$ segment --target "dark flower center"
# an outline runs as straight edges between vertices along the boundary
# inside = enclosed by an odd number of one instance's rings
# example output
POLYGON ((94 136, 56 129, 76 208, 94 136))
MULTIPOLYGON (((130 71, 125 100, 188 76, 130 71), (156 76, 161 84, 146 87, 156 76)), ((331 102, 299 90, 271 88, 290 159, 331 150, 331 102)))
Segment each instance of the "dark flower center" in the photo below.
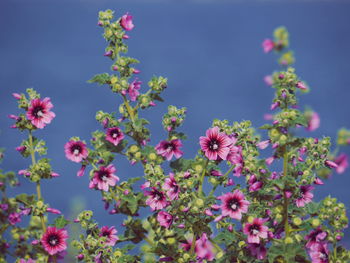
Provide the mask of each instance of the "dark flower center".
POLYGON ((240 202, 236 199, 235 198, 231 199, 228 203, 228 206, 231 210, 236 211, 238 208, 239 210, 240 204, 240 202))
POLYGON ((56 246, 58 244, 59 240, 58 236, 55 234, 53 234, 49 236, 48 239, 48 243, 52 246, 56 246))
POLYGON ((160 191, 155 191, 154 194, 154 198, 157 200, 162 200, 164 197, 163 193, 159 192, 160 191))
POLYGON ((102 234, 102 236, 106 236, 109 237, 109 232, 108 231, 104 231, 102 234))
POLYGON ((170 144, 166 144, 165 147, 168 152, 172 151, 175 147, 174 146, 172 143, 168 143, 170 144))
POLYGON ((250 228, 250 234, 255 235, 257 235, 260 231, 260 226, 255 224, 253 224, 250 228))
POLYGON ((77 155, 81 153, 82 149, 80 145, 78 144, 76 144, 71 147, 71 152, 75 155, 77 155))
POLYGON ((37 118, 41 118, 43 115, 43 107, 41 106, 37 106, 32 110, 32 114, 37 118))
POLYGON ((218 150, 219 146, 219 142, 218 141, 214 139, 215 140, 211 140, 209 144, 209 149, 213 151, 214 151, 218 150))
POLYGON ((108 176, 109 178, 109 173, 106 171, 99 171, 98 174, 99 179, 103 181, 107 180, 108 176))
POLYGON ((119 131, 116 129, 112 130, 111 129, 110 135, 113 139, 117 138, 119 135, 119 131))

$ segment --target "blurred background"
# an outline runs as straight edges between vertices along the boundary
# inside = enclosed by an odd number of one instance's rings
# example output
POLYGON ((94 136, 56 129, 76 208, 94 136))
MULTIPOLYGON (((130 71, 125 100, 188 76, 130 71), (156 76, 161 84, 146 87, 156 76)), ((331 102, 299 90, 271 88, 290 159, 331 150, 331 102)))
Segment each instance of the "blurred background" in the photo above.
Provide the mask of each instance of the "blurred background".
MULTIPOLYGON (((161 117, 166 111, 169 104, 188 108, 187 118, 181 130, 189 136, 183 147, 186 159, 193 157, 199 147, 198 138, 204 134, 214 118, 225 119, 232 121, 251 120, 256 128, 265 123, 262 115, 268 114, 274 91, 263 82, 264 76, 279 68, 274 54, 264 54, 261 44, 264 39, 272 36, 273 30, 282 24, 290 31, 290 43, 296 57, 296 73, 311 86, 311 92, 301 98, 301 105, 310 105, 321 116, 321 127, 312 133, 303 132, 304 135, 317 137, 331 136, 335 142, 337 130, 342 127, 350 128, 350 80, 349 76, 350 64, 350 1, 286 1, 245 1, 195 0, 191 1, 169 0, 148 1, 144 0, 113 1, 95 0, 50 1, 0 0, 0 99, 0 147, 7 148, 1 169, 17 171, 28 167, 30 160, 22 158, 15 149, 27 135, 10 128, 12 122, 6 115, 19 113, 16 100, 10 95, 14 92, 20 93, 31 87, 35 88, 42 96, 51 98, 56 116, 52 123, 35 135, 46 140, 48 148, 48 157, 52 159, 52 168, 62 176, 42 183, 43 198, 53 207, 59 209, 72 219, 80 208, 95 210, 95 218, 103 225, 120 225, 124 217, 108 214, 103 208, 100 192, 88 189, 88 175, 78 179, 76 173, 80 166, 65 159, 63 145, 74 135, 88 141, 91 133, 100 127, 95 120, 96 111, 117 111, 121 99, 106 88, 85 82, 95 74, 109 71, 111 61, 103 56, 106 43, 102 37, 102 29, 96 25, 98 10, 113 9, 118 17, 128 12, 134 17, 135 28, 129 34, 129 55, 141 60, 139 77, 143 84, 143 92, 152 75, 161 75, 168 78, 168 89, 162 94, 166 102, 144 112, 143 116, 151 120, 152 145, 167 137, 161 126, 161 117)), ((315 189, 315 199, 319 200, 330 194, 350 208, 350 169, 343 174, 336 174, 322 186, 315 189)), ((132 167, 118 156, 115 162, 121 180, 142 175, 142 169, 138 166, 132 167)), ((21 187, 13 192, 35 193, 34 185, 21 178, 21 187)), ((350 249, 349 229, 343 242, 350 249)), ((342 150, 350 155, 350 147, 342 150)))

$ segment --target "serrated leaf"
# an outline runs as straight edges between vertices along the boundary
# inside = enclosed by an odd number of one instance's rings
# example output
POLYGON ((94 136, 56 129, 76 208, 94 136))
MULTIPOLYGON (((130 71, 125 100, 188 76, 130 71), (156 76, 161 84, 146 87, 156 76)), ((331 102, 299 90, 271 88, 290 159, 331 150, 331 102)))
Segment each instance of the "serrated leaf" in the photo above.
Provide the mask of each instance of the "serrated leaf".
POLYGON ((59 216, 59 217, 55 219, 54 224, 56 228, 63 228, 71 222, 67 220, 63 217, 65 216, 59 216))
POLYGON ((108 82, 109 82, 110 77, 108 73, 101 73, 103 74, 98 74, 94 76, 94 77, 87 81, 89 83, 96 83, 101 84, 99 85, 106 84, 108 82))

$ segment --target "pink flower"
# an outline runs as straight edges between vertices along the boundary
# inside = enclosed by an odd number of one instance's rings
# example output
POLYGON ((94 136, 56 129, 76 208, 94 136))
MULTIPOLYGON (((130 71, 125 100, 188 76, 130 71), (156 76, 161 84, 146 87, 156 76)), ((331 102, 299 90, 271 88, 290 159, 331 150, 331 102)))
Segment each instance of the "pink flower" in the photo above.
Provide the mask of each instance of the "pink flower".
POLYGON ((249 245, 248 243, 248 249, 249 249, 251 254, 257 258, 257 259, 262 260, 266 257, 267 251, 267 249, 261 244, 250 243, 249 245))
POLYGON ((346 169, 348 166, 348 156, 345 154, 343 153, 339 155, 334 161, 338 166, 337 166, 336 171, 339 175, 340 174, 344 173, 346 169))
POLYGON ((261 218, 254 218, 253 222, 245 224, 243 231, 243 233, 247 235, 248 237, 248 243, 254 243, 259 244, 260 242, 260 238, 265 239, 267 238, 268 228, 269 227, 262 225, 264 224, 264 220, 261 218))
POLYGON ((21 259, 20 258, 19 263, 36 263, 36 261, 30 258, 26 260, 25 259, 21 259))
POLYGON ((319 129, 320 123, 320 119, 318 113, 314 112, 313 112, 308 119, 308 126, 305 128, 309 131, 313 131, 317 129, 318 127, 319 129))
POLYGON ((168 161, 172 159, 172 158, 174 154, 176 158, 180 158, 183 154, 183 152, 178 148, 182 147, 182 145, 181 140, 177 139, 173 139, 175 140, 167 141, 161 141, 155 148, 158 154, 166 158, 168 161))
POLYGON ((165 182, 163 186, 163 189, 167 191, 166 193, 170 200, 173 200, 178 199, 179 193, 180 193, 180 189, 178 185, 175 180, 174 175, 173 173, 170 173, 168 178, 165 179, 165 182))
POLYGON ((267 165, 271 165, 276 158, 275 156, 272 156, 268 158, 265 160, 265 162, 267 165))
POLYGON ((296 87, 302 90, 307 90, 307 86, 305 85, 306 84, 301 81, 297 81, 299 82, 296 84, 296 87))
POLYGON ((66 158, 74 162, 76 162, 78 163, 87 158, 88 154, 88 150, 87 149, 86 144, 81 141, 77 141, 71 140, 70 141, 66 143, 64 147, 65 151, 66 158))
POLYGON ((115 171, 116 173, 116 168, 111 164, 106 167, 104 166, 100 166, 98 171, 95 171, 92 180, 90 181, 89 188, 96 188, 104 191, 108 191, 109 190, 109 186, 115 186, 118 181, 119 181, 119 177, 114 174, 115 171))
POLYGON ((57 209, 53 208, 47 208, 46 211, 54 214, 61 214, 61 211, 57 209))
POLYGON ((251 175, 249 179, 248 184, 250 185, 249 188, 249 192, 254 192, 260 190, 262 188, 263 184, 261 181, 258 181, 255 175, 251 175))
POLYGON ((164 193, 164 192, 158 190, 154 187, 153 186, 151 191, 146 191, 145 190, 144 195, 149 197, 148 198, 146 201, 146 204, 151 207, 152 211, 156 210, 160 210, 164 208, 168 205, 166 198, 166 196, 164 193))
POLYGON ((220 207, 222 210, 222 215, 224 216, 228 216, 235 219, 240 220, 241 220, 242 216, 242 213, 247 213, 250 202, 244 199, 244 195, 240 190, 236 189, 233 193, 230 192, 218 197, 222 202, 221 206, 220 207))
POLYGON ((224 133, 220 132, 218 127, 213 127, 215 128, 208 129, 206 132, 206 137, 201 136, 200 139, 200 144, 202 151, 204 151, 206 157, 210 160, 217 160, 219 156, 221 159, 226 160, 228 153, 229 155, 230 148, 231 147, 229 147, 232 143, 231 139, 224 133))
POLYGON ((108 246, 114 246, 117 240, 119 239, 117 235, 116 236, 117 231, 114 226, 110 227, 106 226, 103 226, 100 230, 99 236, 102 237, 102 236, 107 238, 105 244, 108 246))
POLYGON ((270 143, 270 140, 264 140, 266 141, 262 141, 256 144, 256 146, 260 149, 264 149, 268 147, 270 143))
POLYGON ((44 98, 43 100, 37 99, 35 99, 31 100, 30 105, 27 111, 26 115, 28 120, 30 120, 33 125, 37 128, 41 129, 51 122, 51 120, 55 117, 55 113, 51 112, 50 110, 53 106, 50 100, 50 98, 44 98))
POLYGON ((161 226, 166 227, 164 228, 169 228, 172 224, 173 220, 173 216, 170 214, 164 211, 160 211, 157 216, 157 220, 161 226))
POLYGON ((318 243, 316 246, 312 247, 312 248, 309 252, 310 258, 311 256, 312 263, 328 263, 329 261, 329 252, 328 248, 327 243, 318 243))
POLYGON ((304 185, 300 187, 300 194, 298 199, 297 197, 296 203, 297 207, 304 207, 305 205, 306 204, 311 202, 313 197, 313 194, 311 192, 314 188, 313 186, 309 185, 304 185))
POLYGON ((123 15, 121 19, 120 24, 125 30, 129 31, 133 29, 134 27, 134 25, 132 21, 132 16, 127 13, 128 14, 123 15))
POLYGON ((305 236, 305 240, 307 240, 306 248, 310 249, 323 241, 324 241, 327 236, 327 232, 323 231, 322 230, 319 226, 317 229, 313 230, 307 235, 305 236))
POLYGON ((273 85, 273 79, 271 75, 268 75, 264 77, 264 81, 266 85, 271 86, 273 85))
POLYGON ((268 53, 274 49, 275 43, 270 39, 265 39, 262 44, 263 48, 265 53, 268 53))
POLYGON ((207 237, 206 233, 203 233, 201 237, 196 241, 195 247, 195 251, 199 259, 205 259, 210 261, 214 259, 215 258, 214 249, 214 248, 212 244, 207 237))
POLYGON ((21 215, 20 213, 12 212, 14 213, 9 214, 8 219, 8 220, 11 225, 14 225, 20 222, 21 222, 21 215))
POLYGON ((124 136, 124 135, 120 128, 116 127, 111 127, 113 128, 108 128, 106 132, 106 140, 110 142, 114 145, 116 146, 123 140, 124 136))
POLYGON ((86 166, 87 165, 82 165, 80 169, 78 170, 77 175, 79 177, 83 176, 85 172, 86 166))
POLYGON ((130 100, 132 101, 136 101, 137 98, 140 93, 138 91, 141 87, 141 83, 143 82, 135 80, 129 85, 128 91, 129 97, 130 95, 130 100))
POLYGON ((338 164, 332 161, 328 160, 326 160, 325 163, 326 166, 330 168, 337 168, 338 166, 338 164))
POLYGON ((68 234, 66 230, 62 229, 58 229, 55 227, 48 227, 46 231, 43 235, 41 239, 41 244, 42 242, 43 247, 50 255, 54 255, 58 253, 67 249, 66 239, 68 239, 68 234))
POLYGON ((17 93, 12 93, 12 95, 15 99, 20 100, 21 98, 21 94, 17 93))

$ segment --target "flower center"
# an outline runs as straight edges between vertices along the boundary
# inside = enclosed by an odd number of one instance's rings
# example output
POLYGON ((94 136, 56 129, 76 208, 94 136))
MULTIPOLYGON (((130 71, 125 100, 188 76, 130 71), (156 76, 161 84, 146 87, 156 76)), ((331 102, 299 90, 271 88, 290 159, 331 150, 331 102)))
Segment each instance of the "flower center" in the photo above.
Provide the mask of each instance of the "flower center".
POLYGON ((58 237, 56 235, 53 235, 49 236, 49 238, 48 243, 52 246, 53 246, 57 245, 58 241, 58 237))
POLYGON ((210 150, 217 150, 219 147, 219 142, 218 144, 217 140, 213 140, 211 141, 209 146, 210 150))
POLYGON ((81 147, 78 145, 74 145, 72 148, 72 152, 75 156, 79 155, 81 151, 81 147))
POLYGON ((239 207, 239 204, 237 200, 236 199, 232 199, 229 203, 229 207, 230 206, 232 210, 236 211, 239 207))
POLYGON ((34 108, 33 111, 33 115, 36 117, 42 117, 44 115, 43 110, 44 109, 40 106, 38 106, 34 108))
POLYGON ((105 181, 108 179, 109 175, 108 173, 104 171, 100 171, 98 175, 100 180, 105 181))
POLYGON ((250 229, 250 233, 253 235, 257 235, 260 231, 259 232, 260 227, 257 225, 252 225, 250 229))
POLYGON ((168 144, 167 147, 166 151, 169 152, 173 151, 174 147, 172 144, 168 144))

